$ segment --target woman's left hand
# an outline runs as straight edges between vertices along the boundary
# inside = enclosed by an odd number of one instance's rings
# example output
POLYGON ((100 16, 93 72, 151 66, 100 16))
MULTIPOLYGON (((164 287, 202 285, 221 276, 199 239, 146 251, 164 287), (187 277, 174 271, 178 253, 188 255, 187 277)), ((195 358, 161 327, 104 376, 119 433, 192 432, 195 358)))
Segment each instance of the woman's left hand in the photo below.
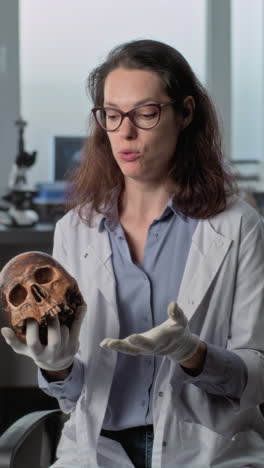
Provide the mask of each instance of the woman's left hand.
POLYGON ((164 322, 160 325, 144 333, 130 335, 124 339, 117 339, 105 338, 100 344, 101 347, 108 348, 131 355, 165 355, 174 361, 182 363, 191 359, 196 353, 201 343, 198 337, 190 332, 188 321, 185 315, 176 302, 171 302, 168 307, 167 311, 169 319, 164 322))

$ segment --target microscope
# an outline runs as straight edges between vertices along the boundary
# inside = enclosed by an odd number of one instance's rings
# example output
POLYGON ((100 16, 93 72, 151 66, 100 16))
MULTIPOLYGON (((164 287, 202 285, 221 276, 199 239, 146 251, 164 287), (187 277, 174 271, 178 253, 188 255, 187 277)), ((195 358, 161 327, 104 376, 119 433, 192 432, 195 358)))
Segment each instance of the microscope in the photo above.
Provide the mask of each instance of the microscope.
POLYGON ((39 218, 38 214, 33 208, 33 197, 36 193, 36 190, 28 185, 27 180, 27 171, 35 162, 37 153, 35 151, 31 153, 26 152, 24 146, 24 139, 23 137, 24 129, 27 124, 25 121, 20 118, 15 123, 18 130, 18 153, 15 161, 12 166, 8 184, 8 190, 0 202, 0 225, 11 227, 28 226, 32 226, 38 222, 39 218))

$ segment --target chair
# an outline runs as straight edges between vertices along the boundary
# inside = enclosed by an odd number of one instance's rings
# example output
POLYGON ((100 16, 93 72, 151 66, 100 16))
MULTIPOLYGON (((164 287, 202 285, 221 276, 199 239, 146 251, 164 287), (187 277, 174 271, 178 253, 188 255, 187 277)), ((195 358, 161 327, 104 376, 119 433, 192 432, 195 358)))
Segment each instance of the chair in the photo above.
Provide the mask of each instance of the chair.
POLYGON ((5 431, 0 438, 0 468, 48 468, 55 460, 56 449, 62 427, 68 416, 64 414, 58 409, 52 410, 34 411, 20 418, 5 431))

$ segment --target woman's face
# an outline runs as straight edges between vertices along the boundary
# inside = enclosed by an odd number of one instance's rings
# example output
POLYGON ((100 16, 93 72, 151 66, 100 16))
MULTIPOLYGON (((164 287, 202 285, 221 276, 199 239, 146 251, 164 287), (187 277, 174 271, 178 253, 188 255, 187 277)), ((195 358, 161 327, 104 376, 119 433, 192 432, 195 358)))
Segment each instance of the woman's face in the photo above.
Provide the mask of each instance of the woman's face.
MULTIPOLYGON (((160 183, 167 179, 168 164, 175 152, 179 134, 183 126, 183 119, 181 114, 176 114, 172 105, 162 108, 160 120, 156 127, 146 130, 138 128, 132 123, 128 117, 125 117, 120 127, 115 132, 108 132, 108 136, 114 157, 122 172, 125 178, 130 178, 134 180, 142 182, 160 183)), ((117 68, 108 75, 105 82, 104 93, 104 106, 113 107, 124 112, 126 112, 141 104, 166 103, 173 101, 167 95, 163 89, 161 81, 159 77, 156 73, 146 70, 117 68)))

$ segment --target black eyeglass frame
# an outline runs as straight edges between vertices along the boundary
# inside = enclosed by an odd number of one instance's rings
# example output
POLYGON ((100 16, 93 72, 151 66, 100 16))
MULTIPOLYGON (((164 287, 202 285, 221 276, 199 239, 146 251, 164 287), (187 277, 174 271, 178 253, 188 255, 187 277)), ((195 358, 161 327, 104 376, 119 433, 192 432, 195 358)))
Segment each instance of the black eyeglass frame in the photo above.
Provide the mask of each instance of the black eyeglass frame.
POLYGON ((150 130, 157 126, 160 120, 161 114, 162 109, 168 105, 172 105, 177 103, 177 101, 171 101, 167 103, 155 103, 143 104, 135 107, 129 111, 128 112, 124 112, 120 110, 113 107, 107 107, 101 106, 92 108, 91 112, 92 112, 96 121, 96 122, 99 126, 99 127, 108 132, 114 132, 118 130, 122 124, 123 121, 125 117, 128 117, 133 124, 138 128, 145 130, 150 130), (140 126, 134 121, 133 116, 133 112, 139 108, 143 107, 147 107, 145 106, 153 106, 157 108, 159 112, 158 119, 156 123, 152 126, 148 128, 145 128, 140 126), (106 128, 102 126, 98 119, 96 114, 98 110, 113 110, 121 115, 121 119, 119 124, 118 127, 112 130, 106 128))

